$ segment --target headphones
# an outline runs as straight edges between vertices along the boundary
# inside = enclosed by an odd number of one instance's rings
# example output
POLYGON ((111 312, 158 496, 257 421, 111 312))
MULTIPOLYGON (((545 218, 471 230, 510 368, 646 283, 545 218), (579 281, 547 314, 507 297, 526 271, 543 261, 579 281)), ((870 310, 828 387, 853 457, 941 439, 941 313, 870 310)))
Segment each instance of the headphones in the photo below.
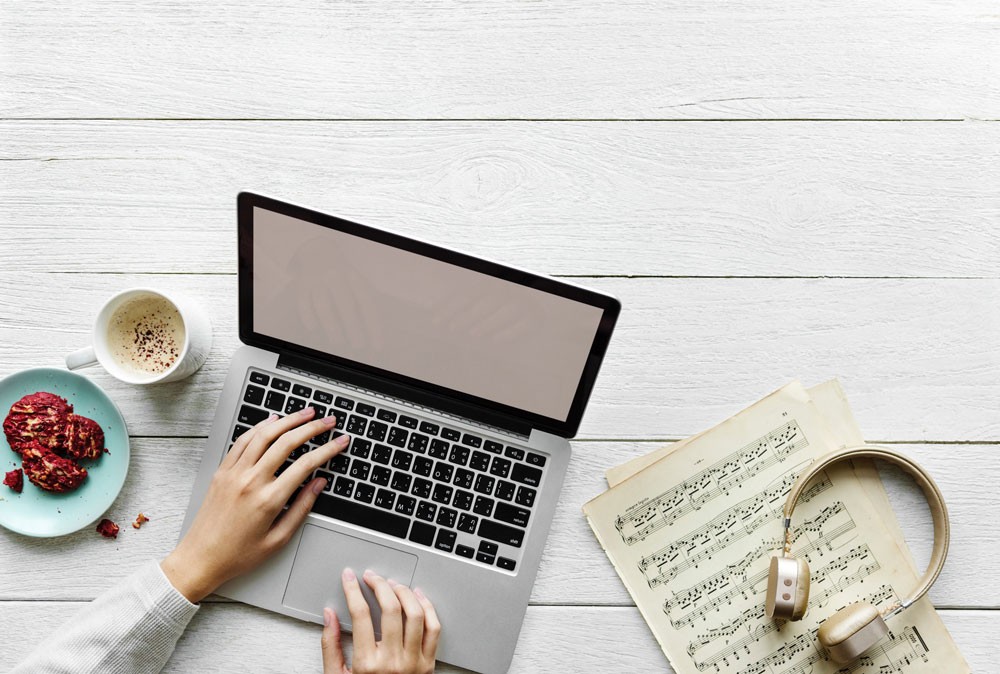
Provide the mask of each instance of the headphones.
POLYGON ((817 635, 820 642, 828 651, 831 661, 843 665, 854 660, 888 633, 884 618, 901 611, 920 599, 934 583, 943 568, 949 544, 950 530, 946 506, 937 485, 923 469, 909 458, 883 447, 872 445, 861 445, 837 450, 815 460, 796 481, 790 491, 784 509, 784 544, 782 553, 771 558, 766 599, 766 615, 770 618, 797 621, 805 615, 808 601, 810 574, 806 561, 791 556, 791 515, 807 483, 821 471, 840 461, 857 458, 881 459, 899 466, 914 478, 924 493, 931 511, 934 528, 934 545, 929 566, 911 595, 880 610, 866 602, 855 603, 840 610, 821 624, 817 635))

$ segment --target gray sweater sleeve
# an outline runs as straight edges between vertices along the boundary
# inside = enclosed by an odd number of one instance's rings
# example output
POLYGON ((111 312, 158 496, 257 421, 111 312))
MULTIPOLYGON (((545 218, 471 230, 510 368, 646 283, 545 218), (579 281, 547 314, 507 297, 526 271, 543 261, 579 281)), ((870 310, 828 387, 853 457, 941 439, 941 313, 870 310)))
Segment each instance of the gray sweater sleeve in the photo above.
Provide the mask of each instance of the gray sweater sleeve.
POLYGON ((166 578, 156 561, 145 565, 119 585, 101 595, 76 614, 60 630, 40 643, 29 657, 14 669, 10 674, 79 674, 83 673, 120 674, 158 673, 168 660, 179 638, 198 608, 177 591, 166 578))

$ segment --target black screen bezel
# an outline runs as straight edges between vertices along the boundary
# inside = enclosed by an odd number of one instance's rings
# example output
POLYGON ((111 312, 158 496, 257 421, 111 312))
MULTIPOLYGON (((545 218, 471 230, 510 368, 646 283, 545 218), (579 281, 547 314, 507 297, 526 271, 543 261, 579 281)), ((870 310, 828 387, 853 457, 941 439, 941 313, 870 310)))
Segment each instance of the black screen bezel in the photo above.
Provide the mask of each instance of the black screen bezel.
POLYGON ((441 409, 476 419, 476 409, 482 409, 486 423, 496 423, 501 417, 516 420, 518 425, 536 428, 567 438, 575 436, 604 358, 621 306, 616 298, 548 277, 534 274, 421 241, 250 192, 240 192, 237 199, 238 221, 238 258, 239 339, 245 344, 281 353, 297 354, 314 360, 330 363, 390 382, 429 392, 438 398, 441 409), (600 308, 603 312, 566 420, 555 419, 433 384, 265 335, 253 331, 253 207, 260 208, 428 257, 600 308))

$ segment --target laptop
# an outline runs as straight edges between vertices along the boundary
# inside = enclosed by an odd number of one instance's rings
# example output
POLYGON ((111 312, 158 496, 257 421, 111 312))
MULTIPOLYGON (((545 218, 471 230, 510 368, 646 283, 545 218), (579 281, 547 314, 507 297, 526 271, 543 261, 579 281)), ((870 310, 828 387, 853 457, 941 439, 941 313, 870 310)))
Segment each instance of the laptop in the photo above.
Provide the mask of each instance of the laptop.
MULTIPOLYGON (((350 435, 350 446, 317 472, 329 481, 294 539, 258 569, 221 587, 220 595, 300 619, 321 623, 325 605, 334 608, 347 632, 351 627, 340 580, 342 569, 369 570, 424 591, 434 604, 442 624, 438 660, 488 674, 508 671, 570 457, 569 439, 577 432, 621 308, 617 299, 576 285, 255 194, 238 195, 238 281, 240 342, 225 382, 181 532, 188 529, 226 452, 241 433, 273 412, 283 416, 313 405, 317 418, 335 413, 337 427, 293 451, 288 463, 338 434, 350 435)), ((378 632, 378 604, 362 582, 378 632)))

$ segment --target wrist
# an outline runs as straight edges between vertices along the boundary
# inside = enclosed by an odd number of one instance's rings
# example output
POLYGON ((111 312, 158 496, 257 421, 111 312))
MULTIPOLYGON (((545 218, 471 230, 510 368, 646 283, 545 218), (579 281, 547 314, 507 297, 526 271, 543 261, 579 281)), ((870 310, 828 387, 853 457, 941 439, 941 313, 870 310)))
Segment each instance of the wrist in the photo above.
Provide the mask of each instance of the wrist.
POLYGON ((186 558, 182 551, 176 549, 160 562, 161 570, 174 588, 193 604, 198 603, 216 589, 220 583, 215 581, 194 561, 186 558))

